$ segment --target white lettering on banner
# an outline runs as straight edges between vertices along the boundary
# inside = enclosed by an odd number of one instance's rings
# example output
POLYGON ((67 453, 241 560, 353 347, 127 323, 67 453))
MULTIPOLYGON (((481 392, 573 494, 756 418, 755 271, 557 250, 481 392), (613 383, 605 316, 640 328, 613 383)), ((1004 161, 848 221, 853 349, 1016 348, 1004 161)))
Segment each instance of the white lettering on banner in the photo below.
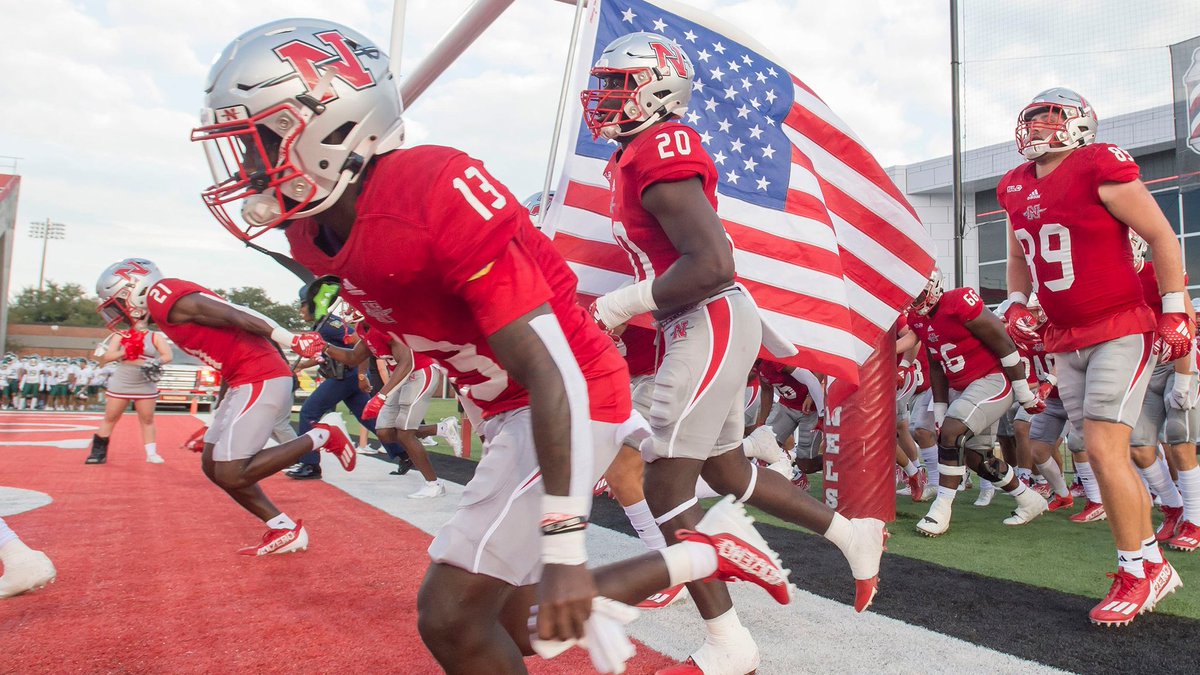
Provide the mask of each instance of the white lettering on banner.
POLYGON ((829 486, 832 481, 835 485, 839 479, 838 474, 833 471, 833 456, 840 452, 840 418, 842 410, 840 405, 831 410, 827 410, 827 418, 825 438, 824 465, 824 474, 823 481, 825 486, 824 493, 826 506, 836 509, 839 503, 839 492, 837 488, 829 486), (837 429, 836 433, 830 431, 830 428, 837 429))

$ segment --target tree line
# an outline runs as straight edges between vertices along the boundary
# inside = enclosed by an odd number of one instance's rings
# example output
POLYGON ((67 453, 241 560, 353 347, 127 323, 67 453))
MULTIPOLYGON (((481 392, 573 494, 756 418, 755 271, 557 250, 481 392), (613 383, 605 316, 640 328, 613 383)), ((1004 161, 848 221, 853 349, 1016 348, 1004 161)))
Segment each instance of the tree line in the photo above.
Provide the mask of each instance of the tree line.
MULTIPOLYGON (((79 284, 73 283, 60 284, 48 280, 43 291, 31 286, 21 289, 9 304, 8 323, 104 327, 104 322, 96 310, 99 301, 79 284)), ((225 290, 216 288, 215 292, 233 303, 248 307, 264 314, 290 330, 302 330, 307 328, 299 315, 299 301, 289 304, 277 303, 260 287, 237 287, 225 290)))

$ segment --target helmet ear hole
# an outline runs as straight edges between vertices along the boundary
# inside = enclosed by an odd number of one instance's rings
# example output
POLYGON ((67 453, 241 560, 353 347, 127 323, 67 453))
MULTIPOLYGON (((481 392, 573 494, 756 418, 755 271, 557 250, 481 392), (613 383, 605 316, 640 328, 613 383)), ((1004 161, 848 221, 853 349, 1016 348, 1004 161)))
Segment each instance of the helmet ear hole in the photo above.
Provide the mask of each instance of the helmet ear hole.
POLYGON ((324 137, 320 143, 324 145, 336 146, 340 145, 350 136, 357 124, 355 121, 347 121, 324 137))

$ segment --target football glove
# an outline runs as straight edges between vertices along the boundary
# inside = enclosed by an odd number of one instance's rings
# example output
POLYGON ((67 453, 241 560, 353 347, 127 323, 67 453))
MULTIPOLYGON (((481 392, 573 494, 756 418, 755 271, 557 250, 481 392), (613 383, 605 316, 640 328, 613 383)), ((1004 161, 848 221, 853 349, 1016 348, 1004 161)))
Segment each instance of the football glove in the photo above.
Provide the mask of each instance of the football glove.
POLYGON ((294 336, 292 340, 291 349, 296 353, 305 358, 321 360, 326 344, 324 340, 318 332, 306 332, 294 336))
POLYGON ((1005 312, 1006 330, 1009 336, 1019 348, 1029 349, 1042 339, 1034 328, 1036 320, 1027 308, 1025 304, 1013 302, 1005 312))
POLYGON ((362 415, 362 420, 376 419, 386 401, 386 397, 381 393, 374 396, 363 408, 362 415))
POLYGON ((1177 410, 1190 410, 1197 405, 1197 400, 1200 396, 1196 386, 1196 373, 1183 373, 1175 372, 1174 377, 1174 383, 1172 388, 1165 392, 1164 399, 1169 406, 1177 410))

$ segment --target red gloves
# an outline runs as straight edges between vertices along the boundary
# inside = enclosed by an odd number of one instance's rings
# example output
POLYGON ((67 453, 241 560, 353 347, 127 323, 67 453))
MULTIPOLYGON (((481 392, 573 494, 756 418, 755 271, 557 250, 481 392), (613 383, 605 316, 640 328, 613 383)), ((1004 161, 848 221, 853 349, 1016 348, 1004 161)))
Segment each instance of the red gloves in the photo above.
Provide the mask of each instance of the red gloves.
POLYGON ((1156 329, 1157 337, 1155 344, 1155 349, 1159 354, 1160 362, 1165 363, 1174 361, 1190 353, 1196 330, 1195 321, 1185 313, 1164 313, 1160 318, 1156 329))
POLYGON ((325 342, 318 332, 306 332, 297 335, 293 338, 291 347, 294 352, 305 358, 312 359, 320 359, 326 346, 325 342))
POLYGON ((378 416, 387 398, 381 393, 374 396, 363 408, 362 415, 362 420, 376 419, 378 416))
POLYGON ((1042 339, 1034 329, 1036 320, 1024 304, 1014 302, 1008 308, 1005 313, 1006 329, 1009 336, 1019 348, 1029 349, 1042 339))

